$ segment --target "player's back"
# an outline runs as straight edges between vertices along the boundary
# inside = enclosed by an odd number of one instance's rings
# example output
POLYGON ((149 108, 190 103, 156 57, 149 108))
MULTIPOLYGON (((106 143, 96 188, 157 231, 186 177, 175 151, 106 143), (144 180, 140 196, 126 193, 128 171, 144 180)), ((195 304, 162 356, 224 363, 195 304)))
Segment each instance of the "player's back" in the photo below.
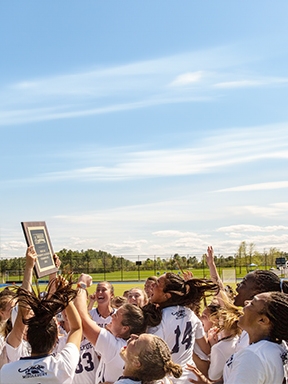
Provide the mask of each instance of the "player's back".
POLYGON ((186 307, 180 306, 173 306, 162 309, 162 319, 160 324, 156 327, 149 329, 149 332, 157 335, 164 339, 168 345, 171 351, 173 361, 184 367, 187 363, 192 364, 192 357, 195 340, 197 336, 196 333, 201 322, 192 310, 186 307))

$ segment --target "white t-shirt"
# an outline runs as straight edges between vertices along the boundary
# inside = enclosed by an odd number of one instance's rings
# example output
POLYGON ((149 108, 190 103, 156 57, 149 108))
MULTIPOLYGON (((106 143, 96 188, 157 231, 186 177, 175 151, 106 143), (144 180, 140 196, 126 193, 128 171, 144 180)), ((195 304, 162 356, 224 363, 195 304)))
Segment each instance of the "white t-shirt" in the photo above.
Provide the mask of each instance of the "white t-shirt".
POLYGON ((283 358, 286 351, 281 345, 266 340, 262 340, 252 344, 231 356, 229 360, 226 362, 223 373, 224 383, 227 384, 282 384, 284 376, 283 358))
POLYGON ((235 351, 236 345, 240 337, 236 336, 233 338, 222 340, 215 344, 211 347, 210 362, 209 370, 208 371, 208 375, 209 379, 215 381, 219 379, 223 376, 223 370, 226 362, 231 356, 235 351))
POLYGON ((9 362, 14 362, 18 360, 22 357, 27 357, 31 355, 31 348, 30 344, 26 341, 22 339, 18 347, 15 348, 13 347, 8 343, 6 343, 6 349, 7 357, 9 362))
MULTIPOLYGON (((81 341, 80 348, 79 359, 78 364, 75 371, 75 375, 73 380, 73 384, 95 384, 96 371, 98 367, 99 363, 99 358, 94 349, 94 346, 85 338, 81 341)), ((57 343, 54 349, 52 354, 55 355, 61 351, 65 346, 67 342, 67 336, 63 336, 59 338, 57 343)))
POLYGON ((193 353, 197 355, 201 360, 209 362, 210 360, 210 356, 203 352, 201 348, 200 347, 197 342, 195 342, 194 347, 193 353))
POLYGON ((249 346, 249 336, 247 332, 248 331, 243 330, 240 336, 239 335, 238 343, 237 341, 235 352, 238 352, 244 348, 247 348, 245 347, 249 346))
POLYGON ((201 321, 190 308, 182 306, 170 306, 172 307, 163 308, 162 313, 162 318, 161 322, 157 327, 149 328, 148 332, 156 335, 162 338, 167 343, 172 354, 172 361, 182 366, 183 372, 181 378, 177 379, 171 376, 171 380, 178 383, 186 381, 188 377, 192 378, 196 378, 194 374, 185 369, 187 364, 195 365, 192 358, 195 340, 204 337, 205 333, 201 321))
POLYGON ((72 382, 76 367, 79 360, 79 352, 77 347, 72 343, 68 343, 62 351, 55 356, 49 355, 40 358, 30 357, 21 358, 20 360, 4 365, 0 372, 0 384, 18 384, 22 383, 37 384, 47 383, 60 384, 71 384, 72 382))
POLYGON ((102 317, 98 310, 98 308, 92 308, 89 313, 93 321, 95 321, 100 327, 105 328, 106 325, 110 324, 112 320, 112 315, 118 310, 115 308, 114 307, 110 315, 107 317, 106 318, 102 317))
POLYGON ((80 356, 78 364, 75 371, 75 375, 73 380, 73 384, 94 384, 95 382, 96 372, 99 365, 99 358, 95 350, 93 345, 85 338, 81 341, 80 350, 80 356))
MULTIPOLYGON (((31 347, 29 343, 26 340, 22 339, 18 347, 14 348, 10 344, 6 343, 6 351, 7 357, 9 362, 13 362, 18 360, 22 357, 26 357, 31 356, 31 347)), ((56 354, 60 352, 66 345, 67 341, 67 335, 65 336, 61 336, 57 341, 51 353, 51 355, 56 356, 56 354)))
POLYGON ((102 328, 99 335, 96 343, 94 346, 96 353, 101 354, 100 362, 96 374, 96 384, 104 382, 114 382, 123 374, 124 362, 120 355, 120 351, 123 346, 127 345, 127 341, 121 338, 117 338, 104 328, 102 328))

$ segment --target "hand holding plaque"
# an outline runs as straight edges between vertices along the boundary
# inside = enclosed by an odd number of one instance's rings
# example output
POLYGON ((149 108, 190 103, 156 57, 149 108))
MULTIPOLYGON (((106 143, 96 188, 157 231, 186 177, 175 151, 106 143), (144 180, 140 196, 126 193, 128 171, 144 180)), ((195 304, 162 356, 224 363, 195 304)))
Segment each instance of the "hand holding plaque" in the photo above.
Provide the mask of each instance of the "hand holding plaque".
POLYGON ((54 254, 50 239, 47 228, 45 222, 21 222, 27 244, 27 246, 34 246, 37 256, 37 258, 34 269, 37 277, 38 278, 49 275, 56 272, 58 269, 55 264, 53 256, 54 254))

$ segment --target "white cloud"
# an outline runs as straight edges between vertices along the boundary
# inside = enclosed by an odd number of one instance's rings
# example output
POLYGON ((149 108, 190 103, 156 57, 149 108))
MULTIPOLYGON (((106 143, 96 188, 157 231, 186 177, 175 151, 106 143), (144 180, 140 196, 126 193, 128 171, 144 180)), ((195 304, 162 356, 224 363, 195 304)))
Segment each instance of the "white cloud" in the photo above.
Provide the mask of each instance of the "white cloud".
POLYGON ((271 226, 266 226, 260 227, 262 226, 252 225, 240 224, 238 225, 233 225, 229 226, 221 227, 216 230, 216 232, 229 232, 229 231, 241 233, 246 232, 271 232, 282 231, 286 231, 288 230, 288 226, 277 225, 271 226))
POLYGON ((187 203, 189 206, 189 202, 175 199, 177 200, 165 201, 135 205, 117 207, 113 208, 94 211, 90 211, 86 213, 66 215, 58 215, 53 218, 58 220, 58 221, 81 224, 82 223, 87 225, 90 223, 95 226, 98 222, 101 227, 108 225, 107 231, 112 222, 116 227, 120 225, 119 229, 124 226, 130 226, 132 222, 134 225, 139 224, 141 225, 145 222, 151 222, 155 223, 160 222, 173 222, 177 216, 177 220, 182 220, 186 221, 190 219, 190 214, 187 210, 187 203))
POLYGON ((0 112, 0 125, 7 125, 22 124, 30 122, 34 122, 54 120, 72 118, 85 117, 131 110, 157 106, 157 105, 170 104, 176 104, 184 102, 206 102, 209 97, 199 96, 193 96, 179 97, 179 95, 173 97, 171 96, 160 96, 155 97, 137 101, 133 101, 125 103, 119 103, 113 102, 106 106, 91 108, 84 107, 77 104, 66 104, 59 107, 39 108, 5 111, 0 112))
MULTIPOLYGON (((198 238, 199 236, 200 235, 194 232, 190 232, 184 231, 185 232, 174 230, 160 230, 162 231, 157 231, 152 233, 152 235, 163 238, 191 238, 198 238)), ((203 235, 200 237, 207 238, 207 235, 203 235)))
POLYGON ((230 81, 221 82, 214 84, 215 87, 222 88, 241 88, 258 87, 269 86, 273 85, 286 84, 288 83, 288 78, 270 78, 272 77, 258 78, 257 77, 253 79, 246 79, 230 81))
POLYGON ((136 256, 140 251, 143 256, 142 247, 142 246, 147 244, 147 240, 137 240, 133 241, 124 241, 121 243, 109 243, 105 244, 105 250, 110 253, 119 255, 123 254, 123 255, 127 254, 131 255, 131 252, 136 256))
POLYGON ((5 241, 7 242, 2 242, 0 245, 1 250, 6 251, 16 251, 21 250, 21 251, 27 247, 27 246, 25 242, 17 241, 5 241))
POLYGON ((218 97, 218 89, 246 87, 263 85, 286 84, 288 80, 284 78, 261 77, 251 74, 251 79, 238 79, 230 81, 232 76, 238 75, 238 67, 254 59, 251 54, 247 55, 241 54, 241 48, 237 53, 234 47, 222 46, 211 49, 203 50, 138 62, 129 63, 103 68, 96 67, 74 73, 60 74, 34 79, 24 79, 15 84, 8 84, 0 93, 0 100, 1 106, 0 125, 22 124, 32 122, 111 113, 126 110, 151 107, 156 105, 165 104, 211 100, 218 97), (189 85, 199 84, 201 80, 201 87, 189 87, 189 85))
POLYGON ((240 186, 222 189, 215 191, 216 192, 234 192, 247 191, 266 190, 288 188, 288 181, 280 181, 276 182, 270 182, 254 184, 240 186))
POLYGON ((240 88, 253 87, 258 86, 263 84, 259 81, 251 80, 241 80, 239 81, 231 81, 219 83, 215 84, 215 87, 224 88, 240 88))
POLYGON ((263 218, 269 218, 273 219, 274 218, 283 219, 286 217, 288 209, 287 204, 283 203, 279 204, 257 205, 234 205, 226 208, 226 212, 236 218, 237 217, 258 217, 258 219, 263 218))
MULTIPOLYGON (((98 157, 93 156, 86 161, 90 166, 40 174, 21 181, 25 182, 34 182, 38 183, 76 180, 85 182, 134 179, 145 178, 193 175, 215 172, 241 164, 250 164, 262 160, 278 159, 282 156, 285 161, 288 157, 288 124, 278 124, 278 125, 251 127, 227 130, 194 143, 190 148, 188 144, 183 148, 173 148, 162 150, 144 150, 134 151, 125 147, 97 149, 98 157), (257 147, 253 144, 257 139, 257 147), (110 158, 107 153, 113 154, 110 158), (109 162, 104 163, 107 158, 109 162)), ((237 191, 287 188, 287 181, 269 182, 221 189, 215 192, 237 191)), ((77 159, 83 155, 75 152, 73 156, 77 159)), ((85 147, 82 152, 87 156, 87 151, 85 147)), ((18 179, 13 182, 22 182, 18 179)), ((59 154, 63 158, 63 153, 59 154)), ((54 157, 58 155, 53 153, 54 157)))
POLYGON ((173 87, 179 87, 188 85, 199 82, 203 77, 204 74, 203 71, 198 71, 194 72, 190 72, 183 74, 177 76, 169 85, 173 87))

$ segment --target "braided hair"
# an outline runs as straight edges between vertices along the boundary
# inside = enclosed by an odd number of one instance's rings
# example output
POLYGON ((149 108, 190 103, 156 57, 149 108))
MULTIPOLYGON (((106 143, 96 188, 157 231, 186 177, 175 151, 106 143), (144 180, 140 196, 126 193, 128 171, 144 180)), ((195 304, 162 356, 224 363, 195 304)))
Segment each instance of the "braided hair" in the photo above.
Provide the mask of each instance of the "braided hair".
POLYGON ((58 331, 56 322, 54 316, 64 310, 71 300, 75 298, 77 294, 76 290, 72 289, 72 281, 68 282, 61 275, 50 281, 45 295, 37 295, 33 289, 29 291, 21 287, 17 291, 17 301, 20 307, 30 311, 28 316, 23 317, 22 322, 28 326, 27 333, 27 339, 31 346, 33 354, 42 354, 50 352, 54 345, 57 339, 58 331))
POLYGON ((280 278, 273 272, 269 270, 255 270, 249 274, 253 279, 255 283, 255 290, 257 293, 268 292, 279 292, 283 291, 284 293, 288 293, 288 283, 284 281, 281 282, 280 278))
POLYGON ((151 382, 155 380, 163 379, 167 375, 172 375, 176 378, 179 378, 182 374, 182 370, 181 366, 173 362, 171 358, 171 353, 167 344, 163 339, 155 335, 151 335, 152 339, 151 343, 147 343, 147 347, 138 354, 138 359, 141 364, 137 371, 137 376, 142 379, 142 384, 151 382))
POLYGON ((280 343, 284 340, 287 341, 288 339, 288 297, 285 293, 279 292, 269 292, 269 295, 264 305, 262 313, 266 315, 269 319, 272 325, 270 329, 269 339, 273 342, 280 343))

